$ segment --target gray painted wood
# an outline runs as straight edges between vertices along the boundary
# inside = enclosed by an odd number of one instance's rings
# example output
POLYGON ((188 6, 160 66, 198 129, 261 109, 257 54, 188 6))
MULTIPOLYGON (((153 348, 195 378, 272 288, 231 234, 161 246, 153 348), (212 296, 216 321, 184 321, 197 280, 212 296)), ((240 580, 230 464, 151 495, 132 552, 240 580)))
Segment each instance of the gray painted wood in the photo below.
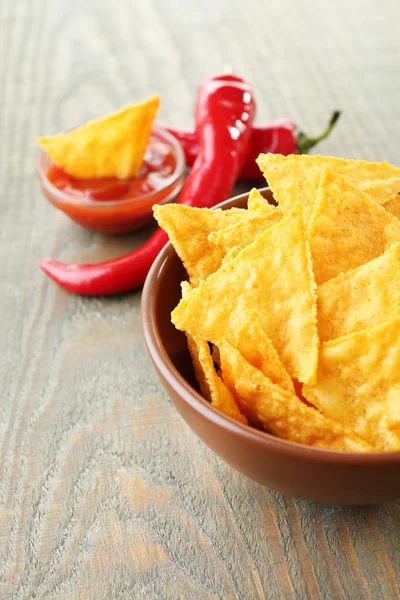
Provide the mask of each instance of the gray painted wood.
POLYGON ((140 292, 107 299, 74 297, 54 286, 37 268, 43 254, 74 261, 96 261, 125 252, 143 240, 147 232, 122 238, 106 238, 83 230, 47 204, 37 185, 35 135, 56 132, 156 91, 162 93, 161 119, 181 126, 190 125, 196 85, 206 76, 229 65, 255 84, 260 120, 289 115, 307 130, 318 132, 336 105, 345 111, 335 135, 320 146, 320 153, 400 163, 400 101, 398 7, 396 0, 319 2, 315 1, 165 0, 68 0, 1 0, 0 5, 0 258, 1 262, 0 375, 2 393, 0 401, 0 597, 6 599, 206 599, 391 599, 400 597, 400 509, 398 503, 366 508, 338 508, 285 498, 244 478, 213 455, 191 432, 167 400, 145 351, 139 323, 140 292))

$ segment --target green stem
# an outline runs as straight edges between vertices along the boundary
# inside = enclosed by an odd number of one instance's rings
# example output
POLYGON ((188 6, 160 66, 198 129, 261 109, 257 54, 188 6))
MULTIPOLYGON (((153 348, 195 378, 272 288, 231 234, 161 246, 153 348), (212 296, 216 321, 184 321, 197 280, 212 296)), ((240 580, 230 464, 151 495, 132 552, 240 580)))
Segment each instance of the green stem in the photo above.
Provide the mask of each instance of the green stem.
POLYGON ((335 110, 332 115, 327 126, 324 130, 319 136, 313 137, 308 137, 305 133, 300 130, 297 130, 297 140, 298 150, 300 154, 305 154, 309 153, 310 149, 322 140, 326 138, 331 132, 334 127, 340 116, 341 112, 340 110, 335 110))

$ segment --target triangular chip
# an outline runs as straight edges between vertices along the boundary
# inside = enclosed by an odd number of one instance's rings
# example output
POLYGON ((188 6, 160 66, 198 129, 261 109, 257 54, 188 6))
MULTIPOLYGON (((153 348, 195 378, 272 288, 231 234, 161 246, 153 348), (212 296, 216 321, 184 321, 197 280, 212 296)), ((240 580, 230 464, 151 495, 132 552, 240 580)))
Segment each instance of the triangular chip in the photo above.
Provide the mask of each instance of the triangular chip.
POLYGON ((307 406, 295 395, 273 383, 259 370, 251 365, 237 350, 225 340, 220 344, 220 350, 222 377, 228 388, 234 396, 241 410, 251 422, 262 425, 267 431, 287 440, 298 443, 317 447, 338 450, 363 451, 370 449, 368 445, 354 434, 343 427, 327 418, 312 407, 307 406))
POLYGON ((188 344, 191 354, 194 366, 196 377, 199 383, 201 393, 211 404, 215 408, 234 419, 244 424, 247 424, 247 419, 240 411, 233 396, 222 379, 220 377, 215 370, 213 360, 207 342, 201 341, 188 337, 188 344))
POLYGON ((307 233, 309 240, 316 283, 320 285, 343 272, 353 269, 379 256, 394 243, 400 239, 400 221, 394 217, 369 197, 351 184, 343 177, 326 168, 323 172, 317 192, 317 197, 314 211, 310 220, 307 233))
MULTIPOLYGON (((208 343, 194 338, 188 334, 186 334, 189 352, 190 352, 195 373, 196 379, 199 385, 201 394, 217 409, 238 421, 247 425, 247 419, 240 412, 234 398, 219 375, 216 373, 214 365, 214 357, 211 355, 208 343)), ((192 288, 188 281, 181 282, 182 296, 184 298, 191 292, 192 288)))
POLYGON ((226 252, 234 248, 238 251, 253 242, 257 236, 273 225, 280 221, 283 216, 282 212, 276 208, 271 209, 273 210, 262 214, 255 212, 255 216, 248 216, 250 217, 219 231, 214 232, 210 234, 208 239, 216 245, 222 247, 226 252))
POLYGON ((397 242, 377 258, 357 268, 328 281, 317 289, 318 330, 321 341, 326 341, 345 336, 351 333, 362 330, 372 325, 377 325, 400 315, 400 242, 397 242))
MULTIPOLYGON (((293 382, 284 367, 271 341, 261 327, 256 314, 254 311, 250 311, 248 315, 243 314, 241 323, 238 322, 234 337, 235 346, 252 365, 260 370, 274 383, 289 391, 294 392, 293 382)), ((202 366, 199 362, 198 342, 196 344, 188 333, 186 333, 189 350, 191 354, 194 366, 196 377, 203 395, 210 400, 210 392, 207 390, 205 376, 202 366)), ((187 281, 181 282, 182 294, 182 298, 186 298, 193 288, 187 281)), ((220 366, 219 348, 214 344, 211 356, 214 362, 220 366)))
POLYGON ((400 450, 400 316, 387 322, 341 338, 321 344, 317 377, 317 383, 312 386, 303 386, 303 395, 325 415, 356 432, 362 438, 367 440, 378 450, 400 450))
POLYGON ((192 286, 197 287, 201 280, 206 278, 220 267, 227 251, 223 248, 217 246, 207 239, 211 232, 217 231, 240 221, 247 216, 247 211, 242 209, 239 213, 238 209, 225 211, 195 208, 179 204, 168 204, 166 205, 155 205, 153 209, 154 215, 159 224, 166 232, 176 252, 182 261, 187 271, 192 286))
POLYGON ((308 244, 305 238, 302 204, 294 208, 291 218, 285 218, 268 229, 234 258, 205 280, 184 299, 172 313, 172 320, 176 327, 193 335, 217 344, 220 339, 226 338, 233 344, 237 321, 242 322, 242 314, 255 309, 261 326, 270 338, 283 364, 290 375, 302 382, 314 381, 317 363, 319 339, 317 333, 315 287, 308 244))
POLYGON ((237 328, 234 336, 235 346, 247 361, 254 367, 261 371, 275 384, 293 393, 295 392, 292 380, 283 365, 271 341, 264 331, 261 327, 258 318, 254 312, 250 312, 247 318, 242 325, 237 328))
POLYGON ((191 285, 188 281, 182 281, 180 285, 181 285, 182 297, 183 298, 187 297, 193 289, 191 285))
POLYGON ((136 177, 139 173, 154 121, 160 102, 159 96, 153 96, 144 102, 128 105, 117 112, 90 122, 69 132, 50 136, 37 138, 37 142, 49 155, 51 160, 72 176, 79 179, 109 177, 123 178, 136 177))
MULTIPOLYGON (((238 421, 247 424, 247 419, 240 412, 234 398, 219 375, 215 372, 214 360, 207 342, 193 338, 190 334, 186 334, 189 352, 190 352, 195 373, 196 379, 199 385, 201 394, 217 409, 238 421)), ((185 281, 181 283, 183 299, 191 292, 192 288, 189 282, 185 281)))
POLYGON ((330 168, 333 172, 343 176, 359 189, 370 195, 378 203, 384 203, 390 195, 400 190, 400 168, 394 167, 385 162, 375 163, 358 160, 348 160, 339 158, 314 155, 287 155, 271 154, 262 154, 258 157, 257 162, 267 181, 273 193, 275 199, 285 214, 291 211, 296 202, 302 202, 305 206, 305 218, 307 222, 312 212, 315 196, 322 170, 326 167, 330 168))
MULTIPOLYGON (((188 348, 191 355, 195 376, 200 388, 201 393, 207 400, 211 402, 211 392, 206 375, 199 357, 201 344, 207 342, 196 342, 193 337, 186 333, 188 348)), ((181 282, 182 298, 186 297, 193 289, 188 281, 181 282)))
POLYGON ((382 206, 389 212, 394 216, 400 219, 400 192, 395 192, 397 193, 392 194, 387 200, 382 203, 382 206))
POLYGON ((259 190, 254 188, 249 192, 248 203, 248 210, 253 212, 257 212, 259 214, 263 214, 267 213, 272 212, 277 208, 268 202, 261 194, 259 190))

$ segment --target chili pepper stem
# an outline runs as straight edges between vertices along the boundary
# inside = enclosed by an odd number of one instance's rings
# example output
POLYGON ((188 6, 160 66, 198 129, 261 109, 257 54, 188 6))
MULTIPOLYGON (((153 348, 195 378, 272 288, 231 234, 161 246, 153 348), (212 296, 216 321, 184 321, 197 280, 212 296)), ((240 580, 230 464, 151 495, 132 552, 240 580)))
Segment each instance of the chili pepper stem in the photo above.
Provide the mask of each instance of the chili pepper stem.
POLYGON ((297 142, 298 150, 300 154, 306 154, 318 143, 327 137, 331 132, 339 118, 341 114, 341 110, 335 110, 332 114, 327 126, 321 134, 315 137, 310 137, 306 135, 303 131, 297 129, 297 142))

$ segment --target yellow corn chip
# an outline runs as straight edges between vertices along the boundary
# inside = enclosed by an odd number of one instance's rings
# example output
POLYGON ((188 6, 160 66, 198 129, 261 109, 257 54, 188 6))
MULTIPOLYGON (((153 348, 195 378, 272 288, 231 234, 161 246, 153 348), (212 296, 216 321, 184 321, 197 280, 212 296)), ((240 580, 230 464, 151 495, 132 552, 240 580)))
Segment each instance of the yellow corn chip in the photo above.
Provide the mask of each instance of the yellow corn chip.
POLYGON ((53 162, 62 167, 70 175, 79 179, 107 177, 114 177, 122 179, 137 176, 140 170, 152 127, 160 102, 159 96, 153 96, 143 102, 126 106, 115 113, 92 121, 67 133, 61 133, 51 136, 37 138, 37 142, 49 155, 53 162))
POLYGON ((390 195, 400 190, 400 168, 394 167, 385 162, 375 163, 358 160, 348 160, 332 157, 301 155, 294 155, 284 156, 277 154, 262 154, 257 158, 257 163, 262 171, 273 193, 275 199, 284 213, 289 213, 297 201, 305 205, 305 218, 307 222, 312 212, 316 192, 322 171, 326 167, 330 168, 333 172, 343 176, 359 189, 370 195, 378 203, 384 203, 390 195))
MULTIPOLYGON (((250 217, 242 220, 228 227, 212 233, 207 238, 216 245, 222 247, 226 252, 230 249, 235 248, 237 252, 254 241, 256 237, 262 233, 267 229, 278 222, 283 216, 282 212, 278 209, 274 209, 273 211, 260 215, 250 217)), ((230 254, 230 258, 234 257, 230 254)))
POLYGON ((188 347, 191 357, 196 379, 199 385, 200 391, 204 398, 211 402, 211 390, 202 362, 207 355, 207 350, 209 353, 209 348, 207 342, 196 341, 191 335, 186 335, 188 347), (200 351, 202 355, 202 361, 200 358, 200 351))
POLYGON ((378 325, 400 314, 400 242, 397 242, 377 258, 357 268, 328 281, 317 289, 318 330, 321 341, 325 341, 345 336, 351 333, 362 330, 372 325, 378 325))
POLYGON ((298 204, 290 218, 285 218, 258 236, 254 242, 245 248, 233 259, 224 265, 183 299, 172 314, 172 320, 176 327, 194 336, 218 344, 219 339, 226 338, 233 344, 237 322, 241 323, 245 312, 255 310, 261 326, 270 338, 283 364, 290 375, 302 382, 313 382, 316 372, 319 340, 317 333, 315 284, 311 264, 310 252, 305 236, 302 205, 298 204))
MULTIPOLYGON (((207 400, 211 402, 211 390, 206 375, 199 357, 200 349, 206 342, 196 341, 187 332, 186 334, 188 348, 191 355, 193 365, 196 379, 199 385, 201 393, 207 400)), ((193 288, 188 281, 181 282, 182 298, 186 298, 193 288)), ((203 348, 203 356, 204 354, 204 346, 203 348)))
POLYGON ((382 204, 383 207, 394 216, 400 219, 400 192, 398 192, 393 194, 384 202, 382 204))
MULTIPOLYGON (((262 329, 255 313, 252 311, 247 315, 245 314, 241 315, 242 320, 242 324, 237 323, 237 328, 234 335, 235 345, 251 365, 259 369, 274 383, 289 391, 294 392, 293 382, 284 367, 271 341, 262 329)), ((204 375, 202 371, 202 366, 198 362, 198 352, 196 348, 194 352, 192 352, 194 342, 192 337, 186 332, 189 349, 191 353, 197 380, 199 383, 202 393, 206 398, 210 398, 210 393, 204 393, 203 390, 204 375)), ((186 298, 193 289, 187 281, 181 282, 182 294, 182 298, 186 298)), ((220 359, 218 347, 214 343, 212 353, 212 358, 220 367, 220 359)))
POLYGON ((387 322, 341 338, 321 344, 317 377, 317 383, 312 386, 303 386, 303 395, 325 415, 356 432, 362 438, 368 440, 376 450, 400 450, 400 316, 387 322))
POLYGON ((188 281, 182 281, 180 285, 181 285, 182 296, 183 298, 188 296, 192 290, 193 289, 191 285, 188 281))
MULTIPOLYGON (((243 216, 241 217, 247 216, 247 212, 246 210, 242 208, 233 207, 228 210, 230 211, 224 211, 233 214, 238 213, 236 214, 243 216)), ((218 211, 222 209, 216 209, 218 211)), ((209 210, 208 208, 207 210, 209 210)))
POLYGON ((217 270, 221 265, 226 252, 224 248, 217 246, 207 239, 211 232, 225 228, 231 224, 239 222, 247 215, 247 211, 242 209, 241 211, 200 209, 178 204, 168 204, 166 205, 154 205, 153 212, 155 217, 159 224, 167 233, 171 242, 182 261, 189 276, 191 285, 195 287, 204 279, 217 270))
POLYGON ((259 190, 254 187, 250 192, 248 199, 248 210, 256 212, 259 214, 263 214, 273 212, 277 209, 275 206, 270 204, 261 194, 259 190))
POLYGON ((193 360, 196 376, 199 383, 201 392, 204 397, 211 402, 211 405, 232 418, 242 423, 247 424, 247 419, 240 411, 233 396, 223 381, 215 370, 214 365, 207 342, 197 340, 189 337, 188 343, 193 360))
POLYGON ((251 422, 260 423, 268 431, 280 437, 293 442, 323 448, 339 450, 364 451, 370 449, 368 445, 354 434, 343 427, 327 418, 313 408, 306 405, 295 395, 272 383, 262 372, 251 365, 237 350, 224 339, 220 346, 222 377, 228 388, 234 396, 241 410, 251 422))
MULTIPOLYGON (((201 344, 206 342, 195 341, 190 335, 186 333, 188 347, 192 360, 196 379, 199 385, 201 393, 207 400, 211 402, 211 391, 201 362, 199 356, 201 344)), ((186 298, 191 291, 193 289, 188 281, 181 282, 182 298, 186 298)))
POLYGON ((250 312, 247 318, 242 325, 237 328, 234 335, 235 346, 247 361, 254 367, 260 370, 270 379, 272 383, 276 384, 290 392, 295 393, 293 383, 282 363, 271 341, 262 328, 256 315, 254 312, 250 312))
POLYGON ((341 273, 357 267, 379 256, 396 241, 400 240, 400 221, 394 217, 369 197, 351 184, 343 177, 326 168, 323 172, 318 188, 315 208, 309 223, 307 234, 310 243, 315 279, 319 285, 337 276, 341 273))
MULTIPOLYGON (((233 397, 220 377, 216 372, 214 366, 214 358, 210 353, 210 349, 207 341, 197 340, 188 334, 186 334, 189 352, 190 352, 195 373, 196 379, 199 385, 201 394, 217 409, 238 421, 247 424, 247 420, 240 412, 233 397)), ((181 282, 182 296, 183 298, 188 296, 192 289, 191 285, 187 281, 181 282)), ((218 350, 215 346, 213 350, 218 350)))

